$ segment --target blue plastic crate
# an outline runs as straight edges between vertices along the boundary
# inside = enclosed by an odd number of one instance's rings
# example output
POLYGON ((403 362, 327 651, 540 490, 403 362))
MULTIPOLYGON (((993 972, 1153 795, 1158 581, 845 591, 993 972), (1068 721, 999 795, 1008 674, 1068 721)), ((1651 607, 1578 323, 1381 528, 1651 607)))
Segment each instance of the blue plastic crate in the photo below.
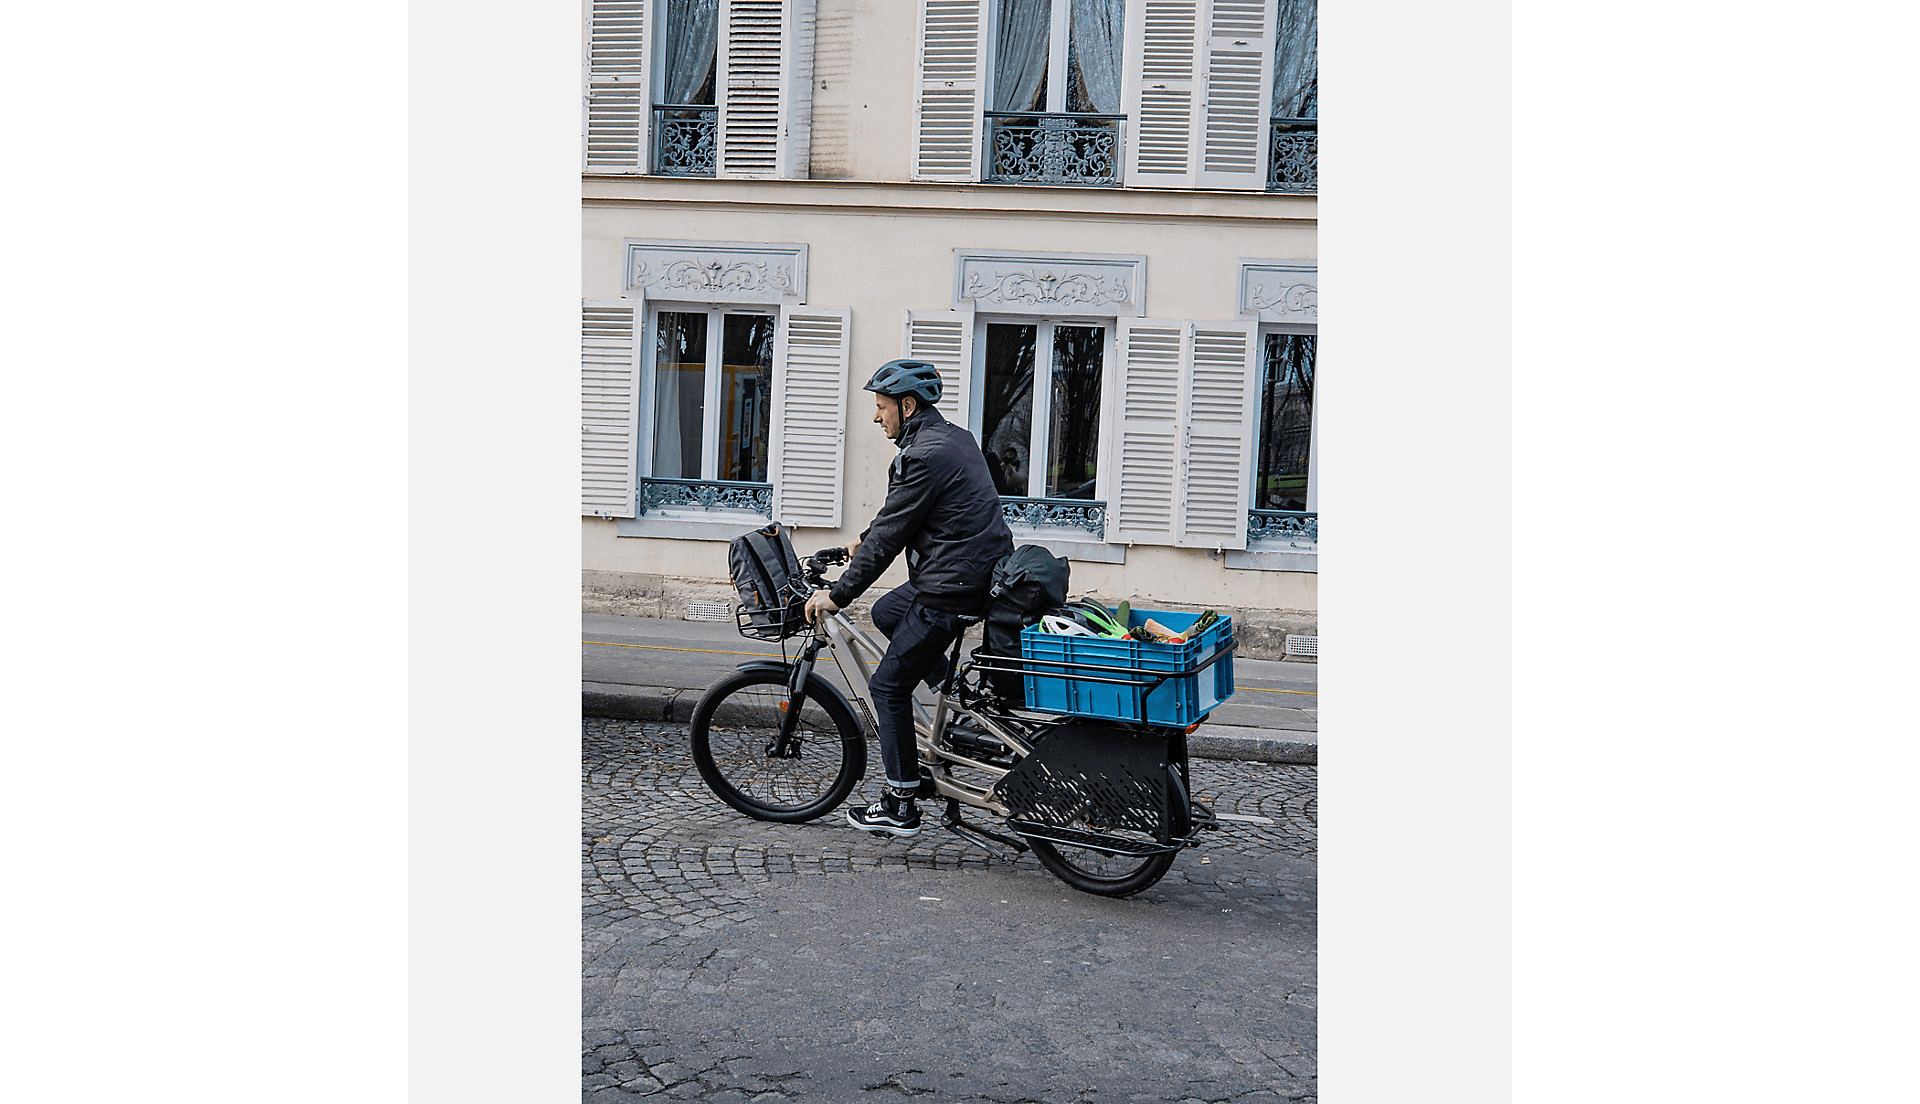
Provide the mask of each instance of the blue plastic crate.
MULTIPOLYGON (((1027 708, 1044 712, 1183 727, 1196 723, 1234 693, 1231 652, 1197 674, 1170 678, 1145 694, 1137 687, 1078 678, 1059 668, 1029 668, 1023 677, 1027 708), (1064 677, 1050 677, 1042 671, 1060 671, 1064 677)), ((1222 649, 1232 638, 1231 619, 1223 616, 1194 640, 1178 644, 1051 634, 1030 626, 1021 633, 1021 658, 1128 668, 1140 672, 1168 672, 1192 669, 1222 649)), ((1150 618, 1173 632, 1183 631, 1199 619, 1197 614, 1131 608, 1127 628, 1138 627, 1150 618)), ((1090 676, 1112 678, 1128 677, 1108 672, 1086 672, 1090 676)))

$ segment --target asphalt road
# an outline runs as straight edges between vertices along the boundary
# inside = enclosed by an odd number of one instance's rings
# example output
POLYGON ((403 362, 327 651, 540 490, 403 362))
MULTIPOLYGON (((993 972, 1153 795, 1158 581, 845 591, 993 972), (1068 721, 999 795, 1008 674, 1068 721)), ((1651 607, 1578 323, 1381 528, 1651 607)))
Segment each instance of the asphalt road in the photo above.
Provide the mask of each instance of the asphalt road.
POLYGON ((932 828, 906 841, 882 842, 843 826, 838 813, 806 825, 774 825, 743 818, 708 794, 692 767, 682 727, 589 718, 583 728, 583 1099, 601 1104, 645 1098, 840 1104, 911 1097, 929 1104, 1316 1100, 1316 768, 1243 762, 1195 761, 1195 789, 1221 812, 1263 817, 1272 824, 1230 826, 1181 858, 1160 884, 1126 901, 1071 891, 1026 856, 1009 865, 932 828))

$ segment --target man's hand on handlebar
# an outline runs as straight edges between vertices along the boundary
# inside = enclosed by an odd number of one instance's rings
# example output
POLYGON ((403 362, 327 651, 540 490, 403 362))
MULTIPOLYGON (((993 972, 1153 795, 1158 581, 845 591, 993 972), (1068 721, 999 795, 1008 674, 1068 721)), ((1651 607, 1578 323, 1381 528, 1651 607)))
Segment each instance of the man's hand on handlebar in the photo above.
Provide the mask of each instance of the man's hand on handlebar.
POLYGON ((805 606, 805 616, 809 624, 816 623, 816 618, 825 616, 837 612, 839 608, 832 601, 827 590, 818 590, 811 595, 805 606))

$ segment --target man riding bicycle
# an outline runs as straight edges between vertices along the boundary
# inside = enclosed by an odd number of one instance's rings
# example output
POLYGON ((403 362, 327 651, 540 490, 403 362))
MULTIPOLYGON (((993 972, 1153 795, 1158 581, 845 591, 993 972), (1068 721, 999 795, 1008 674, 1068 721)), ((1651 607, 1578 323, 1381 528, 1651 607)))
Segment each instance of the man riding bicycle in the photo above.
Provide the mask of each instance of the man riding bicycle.
POLYGON ((993 565, 1012 551, 1012 539, 984 456, 971 432, 946 420, 934 406, 943 392, 938 369, 925 361, 905 359, 885 363, 864 387, 877 395, 875 420, 899 450, 890 469, 886 500, 870 525, 848 548, 849 564, 830 590, 816 592, 805 606, 808 621, 850 605, 906 550, 910 580, 874 602, 872 621, 889 639, 888 649, 869 681, 886 780, 879 802, 846 814, 853 827, 900 836, 916 835, 921 825, 915 797, 923 792, 912 714, 912 688, 933 673, 945 673, 945 654, 963 630, 959 614, 977 615, 985 608, 993 565))

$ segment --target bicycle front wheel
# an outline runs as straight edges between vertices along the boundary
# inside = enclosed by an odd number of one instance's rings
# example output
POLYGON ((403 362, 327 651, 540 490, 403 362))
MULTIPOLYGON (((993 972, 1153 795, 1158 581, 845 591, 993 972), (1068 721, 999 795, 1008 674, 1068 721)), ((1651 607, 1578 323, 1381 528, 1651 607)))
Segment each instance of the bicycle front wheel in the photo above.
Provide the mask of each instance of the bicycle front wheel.
POLYGON ((786 672, 772 668, 742 670, 712 685, 696 706, 690 724, 692 754, 701 777, 722 801, 746 815, 764 820, 791 823, 811 820, 839 806, 863 775, 867 758, 864 733, 842 701, 816 676, 810 676, 791 738, 785 747, 777 746, 782 719, 790 706, 786 672))

